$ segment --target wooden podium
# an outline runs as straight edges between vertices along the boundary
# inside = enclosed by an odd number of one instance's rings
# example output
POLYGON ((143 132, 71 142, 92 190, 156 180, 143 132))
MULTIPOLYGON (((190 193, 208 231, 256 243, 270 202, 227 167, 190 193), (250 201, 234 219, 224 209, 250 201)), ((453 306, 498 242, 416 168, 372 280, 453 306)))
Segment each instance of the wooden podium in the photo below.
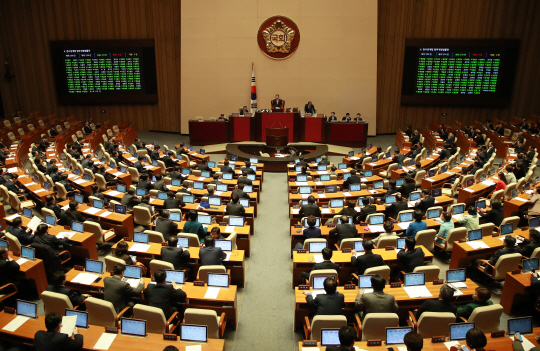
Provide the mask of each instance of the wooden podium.
POLYGON ((279 147, 283 147, 287 145, 288 143, 288 137, 289 129, 287 128, 267 128, 265 129, 266 133, 266 144, 269 146, 279 147))

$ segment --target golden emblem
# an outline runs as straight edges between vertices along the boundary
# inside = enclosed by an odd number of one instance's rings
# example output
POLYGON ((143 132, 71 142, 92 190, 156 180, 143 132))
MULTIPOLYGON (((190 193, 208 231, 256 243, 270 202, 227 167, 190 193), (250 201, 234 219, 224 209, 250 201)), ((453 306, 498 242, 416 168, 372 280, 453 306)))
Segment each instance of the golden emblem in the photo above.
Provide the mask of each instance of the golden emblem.
POLYGON ((289 27, 284 24, 281 20, 277 20, 273 25, 269 27, 262 32, 263 37, 266 43, 266 48, 269 53, 289 53, 291 49, 291 44, 295 36, 295 31, 289 27))

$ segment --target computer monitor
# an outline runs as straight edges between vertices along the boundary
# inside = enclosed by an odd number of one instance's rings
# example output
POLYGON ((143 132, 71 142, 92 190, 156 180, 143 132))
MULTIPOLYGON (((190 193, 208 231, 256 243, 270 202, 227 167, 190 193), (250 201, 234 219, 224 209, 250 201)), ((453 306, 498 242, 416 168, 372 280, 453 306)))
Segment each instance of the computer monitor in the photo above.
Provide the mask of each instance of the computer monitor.
POLYGON ((250 200, 248 199, 239 199, 240 204, 245 208, 249 208, 250 206, 250 200))
POLYGON ((313 284, 312 288, 315 289, 324 289, 324 282, 327 278, 331 278, 335 279, 337 277, 329 275, 331 276, 314 276, 313 279, 313 284))
POLYGON ((212 174, 208 171, 201 171, 201 175, 200 176, 205 178, 209 178, 211 175, 212 174))
POLYGON ((375 215, 370 215, 369 222, 368 224, 371 225, 382 225, 384 222, 384 215, 382 214, 377 214, 375 215))
POLYGON ((501 235, 505 235, 512 234, 513 232, 513 224, 511 223, 507 223, 509 224, 504 224, 500 226, 500 229, 501 235))
POLYGON ((524 189, 525 191, 529 191, 530 189, 530 183, 528 182, 524 184, 524 189))
POLYGON ((127 192, 126 191, 126 185, 124 184, 117 184, 116 189, 116 191, 123 193, 127 192))
POLYGON ((75 194, 74 198, 79 204, 83 204, 84 203, 84 199, 83 195, 75 194))
POLYGON ((354 241, 354 250, 356 250, 358 252, 364 252, 363 241, 359 241, 361 240, 358 241, 354 241))
POLYGON ((425 285, 425 273, 421 272, 423 273, 405 273, 404 276, 404 286, 416 286, 425 285))
POLYGON ((464 205, 462 204, 458 205, 453 206, 452 210, 452 214, 455 215, 464 213, 464 205))
POLYGON ((413 213, 411 212, 408 212, 404 213, 399 213, 398 216, 399 217, 398 220, 400 222, 409 222, 413 221, 413 213))
POLYGON ((309 186, 302 186, 298 188, 299 195, 300 194, 311 194, 312 192, 312 188, 309 186))
POLYGON ((526 272, 530 272, 535 271, 539 269, 539 258, 537 257, 533 258, 527 259, 523 259, 522 264, 523 262, 523 271, 526 272))
POLYGON ((245 185, 243 191, 244 189, 244 192, 248 193, 252 193, 253 191, 253 186, 251 185, 245 185))
POLYGON ((65 316, 76 316, 76 326, 79 328, 83 328, 87 329, 88 327, 88 312, 69 309, 65 309, 65 316))
POLYGON ((181 213, 179 212, 170 212, 169 215, 169 219, 176 222, 180 222, 181 220, 181 213))
POLYGON ((177 247, 185 248, 189 247, 189 238, 185 237, 178 237, 177 247))
POLYGON ((406 239, 404 238, 398 238, 397 241, 397 249, 404 249, 405 247, 406 239))
POLYGON ((482 182, 486 180, 486 176, 484 173, 480 175, 480 182, 482 182))
POLYGON ((372 157, 372 162, 374 163, 379 161, 377 160, 379 160, 377 155, 375 155, 372 157))
POLYGON ((385 199, 385 204, 391 204, 396 202, 396 196, 394 195, 389 195, 391 196, 386 196, 385 199))
POLYGON ((233 173, 222 173, 222 179, 225 180, 232 180, 233 178, 233 173))
POLYGON ((467 332, 475 327, 475 322, 470 322, 472 323, 450 323, 449 326, 450 341, 457 340, 464 340, 466 337, 467 332))
POLYGON ((404 181, 404 179, 400 178, 401 179, 397 179, 396 182, 396 187, 401 186, 403 185, 404 181))
POLYGON ((113 169, 116 168, 116 164, 115 161, 111 161, 109 165, 111 169, 112 167, 113 169))
POLYGON ((472 230, 468 231, 468 241, 482 240, 482 229, 475 229, 477 230, 472 230))
POLYGON ((343 180, 345 180, 351 177, 351 174, 349 173, 344 173, 343 176, 343 180))
MULTIPOLYGON (((208 161, 207 164, 208 167, 211 168, 215 168, 216 166, 216 162, 212 161, 208 161)), ((202 171, 201 174, 202 176, 202 171)))
MULTIPOLYGON (((351 216, 347 216, 348 220, 347 223, 352 225, 353 223, 353 217, 351 216)), ((340 224, 343 224, 341 220, 341 217, 338 217, 337 221, 339 221, 336 223, 340 224)))
POLYGON ((84 231, 84 224, 81 222, 72 221, 71 226, 71 230, 81 233, 85 232, 84 231))
MULTIPOLYGON (((80 170, 78 169, 74 169, 74 171, 73 171, 76 176, 79 176, 80 172, 80 170)), ((36 175, 34 178, 35 183, 36 182, 38 182, 38 179, 36 175)))
POLYGON ((8 249, 9 248, 8 241, 6 240, 0 239, 0 248, 4 248, 8 249))
POLYGON ((327 166, 325 165, 318 165, 317 168, 318 171, 327 171, 327 166))
POLYGON ((355 154, 355 152, 353 151, 349 151, 348 154, 349 157, 353 157, 355 154))
POLYGON ((476 201, 476 208, 485 209, 486 207, 486 200, 480 200, 476 201))
POLYGON ((447 165, 445 165, 441 167, 441 173, 443 173, 447 172, 448 168, 447 165))
MULTIPOLYGON (((316 217, 316 220, 315 227, 320 227, 320 217, 316 217)), ((304 227, 309 227, 307 220, 307 218, 305 218, 304 221, 304 227)))
POLYGON ((211 223, 211 215, 204 215, 198 214, 197 219, 198 222, 204 225, 210 225, 211 223))
POLYGON ((167 193, 162 191, 159 191, 158 194, 157 198, 160 200, 167 200, 167 193))
POLYGON ((121 165, 120 170, 122 173, 127 173, 127 167, 123 166, 122 167, 121 165))
POLYGON ((183 202, 187 204, 188 203, 193 204, 195 200, 195 199, 194 195, 183 195, 182 200, 183 202))
POLYGON ((182 181, 179 179, 171 179, 171 185, 174 186, 180 186, 182 185, 182 181))
POLYGON ((446 283, 466 282, 466 269, 451 269, 446 271, 446 283))
POLYGON ((253 171, 257 172, 257 166, 255 165, 251 165, 250 167, 253 171))
POLYGON ((427 219, 430 219, 439 218, 441 214, 440 213, 440 209, 433 209, 429 210, 428 208, 427 213, 427 219))
POLYGON ((31 247, 27 247, 23 246, 21 248, 21 257, 30 260, 35 260, 35 249, 31 247))
POLYGON ((139 196, 143 196, 147 194, 147 190, 142 188, 137 188, 136 191, 136 195, 139 196))
POLYGON ((330 202, 330 207, 333 208, 342 208, 344 205, 344 199, 331 199, 330 202))
POLYGON ((434 197, 438 197, 442 196, 442 188, 438 188, 436 189, 432 189, 431 192, 431 196, 434 197))
POLYGON ((243 227, 244 225, 244 217, 236 216, 229 216, 229 226, 234 226, 243 227))
POLYGON ((205 155, 205 150, 204 149, 200 149, 199 152, 201 155, 205 155))
POLYGON ((517 189, 513 189, 511 192, 511 198, 514 198, 518 196, 518 191, 517 189))
POLYGON ((413 331, 413 327, 387 327, 386 330, 386 345, 390 345, 403 344, 404 342, 404 336, 408 333, 413 331))
POLYGON ((23 316, 35 319, 37 318, 37 303, 30 302, 22 300, 17 299, 16 308, 16 314, 22 316, 23 316))
POLYGON ((359 289, 370 289, 372 288, 371 279, 372 276, 370 275, 361 275, 359 276, 358 277, 358 285, 359 289))
POLYGON ((339 334, 339 329, 335 328, 336 329, 323 329, 325 328, 321 329, 321 346, 338 346, 340 345, 339 334))
POLYGON ((259 161, 258 158, 250 158, 250 163, 253 164, 258 164, 259 161))
POLYGON ((48 182, 44 182, 43 187, 44 185, 45 190, 49 191, 50 189, 50 183, 48 182))
POLYGON ((331 176, 328 174, 324 174, 326 175, 321 175, 320 177, 320 181, 329 181, 331 180, 331 176))
POLYGON ((309 242, 309 253, 321 253, 323 249, 327 247, 327 243, 325 242, 309 242))
POLYGON ((193 189, 203 190, 204 188, 204 184, 205 183, 201 182, 194 181, 193 184, 193 189))
POLYGON ((223 250, 221 251, 232 251, 233 249, 231 240, 215 240, 214 243, 215 243, 215 247, 219 247, 223 250))
POLYGON ((121 322, 121 334, 126 335, 144 337, 146 337, 146 320, 127 318, 120 318, 121 322))
POLYGON ((84 179, 87 181, 91 181, 91 175, 87 173, 84 174, 84 179))
POLYGON ((207 343, 207 326, 186 324, 180 324, 180 340, 182 341, 202 343, 207 343))
POLYGON ((101 200, 94 199, 92 204, 93 206, 94 207, 99 209, 103 209, 104 207, 104 202, 101 200))
POLYGON ((208 273, 208 278, 207 276, 208 281, 207 285, 210 286, 224 288, 228 288, 229 286, 229 275, 226 273, 208 273))
POLYGON ((350 184, 349 187, 349 191, 352 192, 357 191, 361 191, 361 184, 350 184))
POLYGON ((188 168, 182 168, 181 171, 183 175, 189 175, 190 173, 190 169, 188 168))
POLYGON ((414 201, 419 200, 421 196, 421 192, 417 191, 413 192, 411 192, 409 196, 410 201, 414 201))
POLYGON ((428 177, 432 177, 435 176, 436 172, 435 170, 429 170, 428 173, 428 177))
POLYGON ((184 284, 185 280, 185 272, 182 270, 165 270, 166 274, 165 282, 169 283, 173 282, 177 284, 184 284))
POLYGON ((381 181, 377 181, 375 182, 374 183, 374 189, 382 189, 384 185, 385 184, 381 181))
POLYGON ((236 155, 230 155, 229 157, 229 161, 232 162, 237 162, 238 160, 238 156, 236 155))
POLYGON ((23 216, 31 219, 32 217, 32 210, 29 208, 23 208, 23 216))
POLYGON ((226 184, 217 184, 216 190, 219 191, 223 192, 227 192, 228 190, 228 185, 226 184))
POLYGON ((403 169, 404 165, 403 163, 398 163, 398 170, 399 170, 403 169))
POLYGON ((85 271, 95 273, 102 274, 103 272, 103 262, 97 260, 87 259, 85 261, 85 271))
POLYGON ((347 169, 347 164, 345 163, 339 163, 338 165, 338 169, 347 169))
POLYGON ((124 276, 125 278, 136 279, 140 279, 142 276, 142 267, 135 265, 126 265, 125 267, 124 276))
POLYGON ((373 171, 371 170, 366 170, 368 171, 364 171, 364 176, 365 178, 372 177, 373 175, 373 171))
POLYGON ((508 319, 507 324, 508 322, 508 334, 511 335, 516 334, 514 333, 519 332, 521 334, 532 334, 533 331, 532 326, 532 316, 528 316, 526 317, 514 318, 508 319))
POLYGON ((530 229, 535 228, 540 226, 540 217, 531 217, 529 220, 529 227, 530 229))
POLYGON ((302 172, 302 166, 297 166, 296 165, 295 170, 297 173, 302 172))
POLYGON ((299 182, 306 182, 307 180, 307 175, 297 175, 296 181, 299 182))

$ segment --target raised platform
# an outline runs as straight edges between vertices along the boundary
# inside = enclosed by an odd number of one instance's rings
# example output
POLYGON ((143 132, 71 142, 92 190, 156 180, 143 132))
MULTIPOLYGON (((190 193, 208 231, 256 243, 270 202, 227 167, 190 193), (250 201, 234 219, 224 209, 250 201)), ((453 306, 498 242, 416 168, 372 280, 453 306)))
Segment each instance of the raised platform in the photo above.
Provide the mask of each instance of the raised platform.
MULTIPOLYGON (((297 143, 290 143, 285 147, 281 149, 285 149, 292 145, 304 147, 302 146, 307 145, 309 146, 314 145, 325 145, 328 149, 327 154, 334 156, 347 156, 349 151, 351 151, 351 148, 347 147, 329 144, 325 144, 309 142, 299 142, 297 143)), ((211 145, 203 145, 206 153, 209 154, 220 154, 227 153, 227 145, 257 145, 266 146, 266 143, 262 142, 248 141, 243 142, 215 144, 211 145)))

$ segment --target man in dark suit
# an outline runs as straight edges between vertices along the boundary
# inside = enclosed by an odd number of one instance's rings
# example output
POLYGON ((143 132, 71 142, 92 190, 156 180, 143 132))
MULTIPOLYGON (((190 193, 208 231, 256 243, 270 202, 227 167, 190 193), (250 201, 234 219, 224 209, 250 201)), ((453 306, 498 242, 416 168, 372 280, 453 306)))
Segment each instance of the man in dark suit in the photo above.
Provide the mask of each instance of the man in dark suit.
POLYGON ((167 191, 167 198, 164 202, 164 209, 177 209, 185 206, 185 203, 181 200, 176 198, 175 193, 171 191, 167 191))
POLYGON ((363 242, 364 254, 360 256, 356 257, 356 250, 352 250, 351 262, 352 266, 357 268, 358 275, 363 275, 366 269, 370 268, 375 267, 386 265, 381 255, 375 254, 372 252, 374 245, 372 240, 367 240, 363 242))
POLYGON ((141 155, 140 154, 137 158, 137 160, 134 164, 134 166, 140 174, 147 173, 148 171, 144 166, 143 164, 145 157, 141 155))
POLYGON ((276 108, 283 109, 284 107, 284 101, 280 99, 279 94, 276 94, 274 100, 272 100, 271 105, 272 108, 276 108))
POLYGON ((15 236, 19 241, 21 245, 26 246, 32 244, 34 237, 30 228, 26 229, 22 227, 22 221, 21 217, 17 217, 13 219, 12 224, 9 229, 9 233, 15 236))
POLYGON ((365 294, 363 289, 360 289, 355 301, 355 308, 363 312, 362 321, 368 313, 397 313, 398 309, 398 306, 393 295, 384 293, 384 288, 386 284, 386 279, 379 274, 376 274, 371 277, 371 284, 374 292, 365 294))
POLYGON ((342 121, 351 122, 351 118, 349 113, 345 113, 347 114, 343 117, 342 116, 342 121))
POLYGON ((16 283, 16 277, 20 270, 20 266, 14 261, 9 261, 9 252, 6 248, 2 247, 0 250, 0 287, 9 283, 16 283))
POLYGON ((242 173, 246 172, 246 174, 251 174, 256 175, 256 171, 251 168, 251 163, 250 161, 246 161, 245 163, 245 167, 242 167, 241 169, 242 173))
MULTIPOLYGON (((337 271, 339 274, 340 266, 340 265, 331 261, 331 260, 333 253, 332 249, 327 247, 322 250, 322 252, 323 262, 314 264, 312 270, 310 271, 313 271, 325 269, 333 269, 337 271)), ((305 279, 309 279, 310 273, 306 272, 302 272, 301 271, 300 276, 305 279)))
POLYGON ((90 196, 96 197, 97 198, 102 201, 103 201, 104 205, 105 206, 109 206, 109 202, 105 197, 104 195, 99 192, 99 188, 97 184, 93 184, 95 185, 92 185, 92 192, 90 196))
POLYGON ((361 114, 359 113, 358 112, 356 116, 353 120, 353 122, 359 122, 364 120, 361 118, 361 114))
POLYGON ((430 191, 429 189, 422 189, 422 199, 418 202, 417 202, 415 207, 420 210, 425 214, 428 208, 433 207, 435 204, 435 198, 431 196, 430 191))
POLYGON ((413 132, 412 127, 412 125, 408 125, 406 130, 404 132, 409 138, 411 137, 413 132))
POLYGON ((302 205, 299 211, 299 214, 301 218, 303 217, 307 217, 311 215, 315 216, 316 217, 321 217, 321 212, 320 208, 316 205, 315 201, 316 201, 314 196, 310 195, 307 200, 309 204, 305 205, 302 205))
POLYGON ((55 199, 53 195, 49 194, 50 195, 47 195, 45 199, 46 201, 45 208, 46 208, 54 212, 55 216, 60 219, 61 209, 58 205, 55 204, 55 199))
POLYGON ((491 274, 493 271, 492 265, 494 267, 498 261, 500 257, 509 254, 516 253, 520 253, 519 249, 516 245, 516 238, 508 235, 504 239, 504 244, 503 248, 496 251, 495 255, 491 257, 488 261, 490 265, 483 264, 485 272, 491 274))
POLYGON ((482 135, 478 130, 474 138, 474 142, 475 141, 477 146, 482 145, 484 145, 485 141, 482 135))
POLYGON ((376 205, 370 205, 370 199, 369 197, 366 197, 362 198, 362 203, 363 205, 361 209, 358 217, 358 221, 361 222, 365 222, 368 215, 373 214, 377 212, 376 205))
POLYGON ((388 187, 383 187, 383 189, 387 190, 385 196, 388 196, 397 194, 398 192, 396 185, 396 181, 395 179, 391 179, 388 183, 388 187))
POLYGON ((487 120, 485 125, 488 129, 493 130, 494 128, 494 126, 492 122, 490 121, 492 120, 487 120))
POLYGON ((407 237, 405 241, 405 248, 400 250, 397 254, 397 258, 401 263, 404 267, 404 271, 407 273, 411 273, 416 267, 424 265, 424 257, 425 255, 422 248, 415 248, 416 242, 415 237, 407 237))
POLYGON ((229 161, 225 159, 224 164, 220 169, 221 172, 224 173, 234 173, 234 169, 233 168, 229 166, 229 161))
POLYGON ((415 128, 414 133, 410 139, 411 144, 414 145, 420 142, 420 133, 418 129, 416 129, 415 128))
POLYGON ((325 279, 323 284, 326 294, 318 294, 314 299, 311 293, 304 290, 301 292, 306 296, 306 300, 309 307, 316 307, 317 311, 315 315, 343 315, 344 300, 344 295, 338 292, 337 291, 337 281, 330 277, 325 279))
MULTIPOLYGON (((526 152, 526 148, 523 145, 523 141, 518 139, 516 147, 514 148, 514 152, 517 154, 521 153, 525 153, 526 152)), ((491 145, 491 142, 490 143, 491 145)))
POLYGON ((306 104, 305 105, 304 112, 307 113, 313 114, 317 111, 316 110, 314 106, 311 101, 307 101, 309 102, 306 104))
POLYGON ((153 187, 154 189, 159 191, 168 192, 169 190, 166 185, 161 174, 157 174, 153 177, 155 177, 156 181, 153 185, 153 187))
POLYGON ((81 163, 81 164, 84 170, 85 169, 88 167, 89 161, 91 161, 91 159, 92 155, 90 154, 86 154, 85 157, 81 163))
POLYGON ((504 136, 504 128, 502 123, 501 123, 495 128, 494 132, 502 136, 503 134, 504 136))
POLYGON ((404 159, 405 159, 405 155, 401 153, 399 148, 396 148, 394 151, 394 155, 392 159, 392 163, 403 163, 404 159))
POLYGON ((46 152, 46 150, 50 145, 50 143, 45 140, 45 137, 43 137, 39 142, 38 146, 38 150, 44 153, 46 152))
POLYGON ((519 161, 516 163, 516 167, 514 168, 514 172, 513 172, 517 180, 521 179, 521 178, 525 177, 526 173, 525 169, 524 168, 524 163, 523 161, 519 161))
POLYGON ((217 174, 217 172, 213 174, 212 177, 213 181, 212 179, 208 184, 212 184, 216 185, 218 184, 222 184, 222 182, 221 182, 219 174, 217 174))
POLYGON ((15 184, 15 182, 18 178, 18 176, 16 173, 12 173, 7 176, 7 180, 5 184, 5 186, 8 190, 13 192, 17 195, 22 195, 26 194, 15 184))
POLYGON ((526 118, 523 118, 521 123, 516 124, 515 127, 520 127, 518 128, 527 130, 531 127, 530 126, 526 121, 526 118))
POLYGON ((534 158, 535 154, 535 147, 534 145, 530 145, 529 148, 528 152, 526 156, 526 158, 530 161, 534 158))
POLYGON ((243 205, 239 203, 239 198, 237 194, 232 194, 231 197, 231 201, 227 204, 226 209, 226 215, 231 216, 244 216, 245 214, 245 209, 243 205))
POLYGON ((104 288, 104 300, 111 302, 113 305, 117 314, 126 307, 129 306, 133 307, 134 305, 132 298, 139 296, 145 284, 141 281, 136 288, 132 288, 129 283, 122 280, 126 266, 118 263, 113 266, 113 277, 106 276, 103 280, 104 288))
POLYGON ((162 159, 164 163, 166 168, 174 167, 176 164, 176 160, 174 159, 174 155, 173 151, 169 150, 166 155, 162 159))
POLYGON ((361 177, 357 175, 356 171, 355 170, 351 170, 350 173, 351 174, 349 178, 346 179, 343 183, 343 187, 346 189, 348 189, 350 184, 360 184, 361 182, 361 177))
POLYGON ((444 141, 446 141, 448 139, 448 135, 449 136, 446 128, 441 128, 441 130, 439 132, 439 137, 444 141))
POLYGON ((165 284, 166 274, 165 270, 159 270, 153 273, 156 284, 150 284, 142 291, 150 306, 160 308, 163 312, 167 321, 178 309, 174 306, 178 303, 185 302, 187 296, 185 292, 173 282, 170 284, 165 284))
POLYGON ((422 305, 415 313, 415 317, 418 322, 423 312, 436 312, 445 313, 449 312, 455 315, 457 311, 457 306, 451 303, 454 296, 454 289, 445 284, 441 286, 439 293, 439 300, 427 299, 422 305))
POLYGON ((134 142, 133 143, 134 147, 135 145, 136 150, 142 149, 143 148, 141 142, 139 138, 135 138, 134 142))
POLYGON ((160 160, 160 146, 158 145, 154 145, 154 148, 150 153, 151 160, 160 160))
POLYGON ((338 338, 339 336, 340 346, 335 345, 331 345, 326 347, 326 351, 348 351, 355 350, 354 346, 356 335, 356 331, 353 326, 343 326, 339 329, 338 338))
POLYGON ((356 227, 355 226, 348 223, 348 217, 346 216, 342 216, 340 218, 341 220, 341 224, 338 224, 336 227, 329 231, 329 235, 338 235, 338 239, 337 243, 339 247, 341 245, 341 241, 346 238, 353 238, 357 236, 358 232, 356 227))
POLYGON ((530 239, 532 239, 532 241, 526 238, 523 242, 524 246, 523 249, 519 249, 519 252, 525 257, 531 257, 535 249, 539 248, 540 246, 540 232, 536 229, 531 229, 530 232, 530 239))
POLYGON ((49 133, 52 138, 55 138, 59 133, 56 128, 56 125, 53 125, 51 129, 49 129, 49 133))
POLYGON ((445 160, 450 158, 452 155, 451 149, 451 145, 450 144, 446 144, 445 146, 444 144, 444 149, 440 152, 440 156, 441 160, 445 160))
POLYGON ((247 173, 243 171, 241 177, 239 177, 237 183, 242 183, 246 185, 253 185, 253 181, 251 180, 247 177, 247 173))
POLYGON ((539 134, 539 130, 538 125, 537 123, 533 123, 532 127, 529 129, 529 133, 530 133, 534 135, 539 134))
POLYGON ((186 179, 187 178, 183 176, 181 172, 181 167, 179 166, 174 166, 174 168, 171 172, 169 176, 170 178, 174 179, 178 179, 182 181, 186 179))
POLYGON ((169 219, 170 213, 168 210, 163 210, 158 218, 157 217, 155 231, 162 233, 166 242, 171 236, 175 236, 178 232, 177 223, 169 219))
POLYGON ((453 133, 449 133, 448 139, 445 141, 444 145, 452 145, 456 140, 456 139, 453 133))
POLYGON ((337 121, 337 116, 335 116, 335 112, 331 112, 331 114, 328 118, 328 122, 337 121))
POLYGON ((142 202, 141 201, 135 194, 135 189, 134 189, 130 187, 124 195, 121 201, 121 204, 127 207, 127 210, 132 210, 134 206, 138 205, 142 202))
POLYGON ((72 147, 77 153, 82 154, 83 143, 83 139, 79 137, 76 142, 75 141, 72 147))
POLYGON ((411 192, 415 191, 415 182, 413 178, 408 175, 404 178, 404 182, 403 185, 397 190, 402 194, 403 198, 408 198, 411 192))
POLYGON ((204 247, 201 248, 199 252, 200 261, 202 266, 207 265, 223 265, 223 260, 227 257, 226 253, 222 251, 221 247, 215 247, 215 243, 212 236, 206 236, 204 239, 204 247))
POLYGON ((48 291, 65 295, 69 298, 70 301, 73 306, 77 306, 83 304, 85 298, 90 295, 81 295, 78 291, 70 289, 65 286, 66 281, 66 277, 63 271, 58 271, 53 273, 53 284, 48 285, 46 289, 48 291))
POLYGON ((249 194, 243 191, 244 187, 244 184, 242 183, 238 183, 237 185, 237 189, 234 189, 232 192, 231 197, 233 193, 234 194, 236 194, 240 197, 239 198, 247 199, 251 199, 250 198, 249 194))
POLYGON ((71 200, 69 203, 69 208, 65 211, 60 214, 60 221, 62 225, 65 225, 71 227, 71 222, 75 221, 76 222, 84 222, 85 220, 83 216, 77 209, 79 207, 79 203, 75 200, 71 200))
POLYGON ((154 188, 152 184, 148 179, 148 175, 146 174, 141 174, 140 177, 138 185, 137 183, 137 188, 141 189, 145 189, 147 192, 147 193, 154 188))
POLYGON ((336 215, 351 217, 353 218, 354 223, 358 223, 358 213, 355 208, 357 203, 353 200, 349 200, 347 203, 347 207, 345 207, 336 215))
POLYGON ((401 193, 396 193, 396 202, 387 206, 387 210, 389 217, 395 218, 396 220, 399 213, 400 212, 408 209, 408 204, 407 200, 403 197, 401 193))
POLYGON ((327 156, 326 155, 322 155, 321 157, 321 161, 317 164, 320 165, 326 165, 326 166, 330 165, 330 163, 327 159, 327 156))
POLYGON ((75 351, 82 350, 83 344, 83 335, 79 334, 78 328, 76 326, 73 331, 73 339, 66 334, 60 333, 62 322, 62 317, 57 313, 53 312, 46 315, 45 322, 46 331, 41 330, 36 332, 34 338, 34 346, 37 351, 75 351))
POLYGON ((181 248, 177 247, 178 241, 178 236, 171 236, 167 242, 169 246, 161 248, 161 258, 162 260, 173 264, 175 270, 187 270, 189 277, 192 270, 191 266, 187 263, 190 258, 190 254, 189 250, 184 250, 181 248))

